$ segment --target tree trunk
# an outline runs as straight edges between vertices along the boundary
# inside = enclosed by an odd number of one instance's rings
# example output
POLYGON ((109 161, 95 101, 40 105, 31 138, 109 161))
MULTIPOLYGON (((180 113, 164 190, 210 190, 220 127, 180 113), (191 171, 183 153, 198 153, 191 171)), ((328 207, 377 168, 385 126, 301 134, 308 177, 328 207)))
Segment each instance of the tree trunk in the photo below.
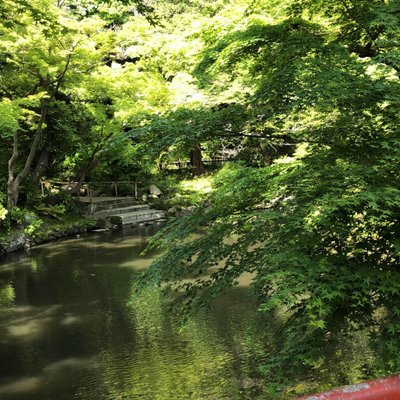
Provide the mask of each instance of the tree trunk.
POLYGON ((191 158, 192 172, 193 176, 199 176, 205 173, 205 170, 202 158, 201 148, 199 144, 198 144, 193 147, 193 148, 191 152, 191 158))
POLYGON ((15 162, 18 157, 18 132, 14 132, 13 149, 12 155, 8 162, 8 171, 7 194, 7 206, 10 210, 16 203, 18 199, 19 191, 15 186, 14 181, 14 172, 13 167, 15 162))
POLYGON ((42 151, 39 157, 39 159, 34 170, 32 174, 32 181, 37 183, 39 180, 44 174, 47 169, 49 162, 50 153, 47 144, 46 146, 42 151))
POLYGON ((18 133, 14 134, 13 152, 11 157, 8 162, 8 172, 7 197, 8 209, 13 208, 17 204, 20 192, 20 184, 27 176, 30 170, 33 160, 38 148, 42 134, 43 128, 47 113, 48 105, 48 99, 42 99, 40 107, 40 116, 31 147, 23 168, 21 172, 15 177, 14 174, 14 165, 19 153, 18 152, 18 133))
POLYGON ((88 173, 92 171, 100 162, 98 155, 102 150, 107 142, 111 137, 113 133, 111 131, 104 139, 103 141, 97 144, 97 145, 93 150, 89 159, 85 166, 81 169, 76 186, 69 191, 70 194, 74 194, 78 193, 88 173))
POLYGON ((91 172, 97 165, 98 165, 99 161, 95 156, 86 164, 86 166, 82 168, 79 174, 78 180, 76 185, 67 192, 71 195, 73 195, 79 192, 86 178, 87 174, 91 172))
POLYGON ((46 79, 42 77, 40 79, 42 89, 47 93, 48 97, 42 98, 39 109, 39 120, 36 128, 31 147, 23 168, 22 171, 15 176, 14 173, 14 164, 18 157, 18 133, 14 134, 14 142, 12 155, 8 162, 7 202, 8 204, 8 208, 12 208, 17 204, 20 192, 20 187, 21 183, 29 174, 30 170, 41 140, 43 129, 47 114, 49 102, 53 99, 58 92, 66 74, 69 68, 73 52, 73 51, 79 43, 75 43, 71 48, 66 58, 66 62, 62 71, 53 82, 48 74, 46 79))

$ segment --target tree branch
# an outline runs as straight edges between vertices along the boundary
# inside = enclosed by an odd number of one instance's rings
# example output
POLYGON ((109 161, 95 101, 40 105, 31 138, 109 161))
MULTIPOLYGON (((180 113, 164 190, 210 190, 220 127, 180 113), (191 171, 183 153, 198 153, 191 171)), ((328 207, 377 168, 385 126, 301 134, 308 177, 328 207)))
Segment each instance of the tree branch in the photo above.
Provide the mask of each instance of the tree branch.
MULTIPOLYGON (((253 134, 246 134, 239 132, 240 133, 226 134, 220 134, 215 136, 219 137, 223 137, 222 138, 226 137, 239 138, 241 137, 257 139, 282 140, 287 140, 287 138, 279 135, 268 135, 268 136, 253 134)), ((326 145, 333 145, 333 142, 316 141, 314 140, 304 138, 302 139, 295 140, 289 143, 285 142, 283 143, 279 143, 279 145, 288 146, 293 146, 297 144, 306 143, 326 145)))
POLYGON ((8 204, 8 208, 12 208, 13 204, 14 205, 12 200, 14 192, 13 190, 14 178, 14 169, 13 169, 15 161, 17 160, 19 154, 18 149, 18 131, 14 133, 13 140, 13 150, 12 155, 8 162, 8 175, 7 190, 8 204))
POLYGON ((25 163, 24 167, 20 173, 19 173, 15 179, 15 185, 19 185, 22 180, 28 175, 30 169, 40 141, 44 123, 46 118, 48 106, 48 99, 44 98, 41 102, 40 113, 40 118, 35 132, 34 139, 32 143, 30 151, 25 163))

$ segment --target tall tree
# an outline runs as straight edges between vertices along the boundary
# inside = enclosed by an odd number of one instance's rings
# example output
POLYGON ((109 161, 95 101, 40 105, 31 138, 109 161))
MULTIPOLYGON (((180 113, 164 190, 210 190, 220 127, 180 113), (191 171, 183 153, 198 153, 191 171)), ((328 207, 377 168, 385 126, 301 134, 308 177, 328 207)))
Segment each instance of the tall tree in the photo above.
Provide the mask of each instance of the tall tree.
POLYGON ((60 91, 79 83, 83 74, 88 72, 101 61, 104 56, 104 45, 95 44, 99 23, 94 21, 79 25, 50 1, 43 1, 40 5, 36 4, 42 11, 46 10, 47 23, 36 20, 28 10, 22 14, 18 24, 11 28, 5 28, 1 46, 4 59, 1 68, 2 78, 0 90, 17 105, 31 110, 31 119, 20 123, 20 129, 13 134, 13 150, 8 162, 8 181, 7 185, 8 207, 12 207, 17 204, 21 183, 30 175, 37 152, 45 134, 47 134, 47 114, 60 91), (28 135, 32 135, 28 153, 21 152, 20 144, 28 135))
POLYGON ((216 178, 212 206, 198 209, 193 215, 174 222, 154 239, 154 244, 164 246, 168 251, 144 274, 143 285, 150 280, 175 292, 174 299, 188 310, 206 305, 225 288, 236 284, 242 273, 249 272, 254 275, 254 286, 261 302, 260 308, 266 312, 286 311, 287 315, 281 350, 267 365, 272 377, 285 366, 287 373, 315 365, 329 342, 332 346, 339 333, 366 329, 372 346, 377 350, 381 371, 395 372, 400 364, 398 355, 400 326, 396 316, 400 309, 398 298, 400 287, 398 239, 400 228, 398 219, 400 188, 398 180, 399 139, 399 80, 397 72, 399 11, 397 1, 288 2, 285 14, 280 10, 274 19, 263 11, 272 9, 270 2, 258 2, 247 17, 230 32, 211 40, 196 71, 204 86, 220 98, 232 96, 252 110, 254 118, 241 130, 252 135, 268 138, 271 146, 287 144, 297 147, 295 152, 265 168, 226 167, 216 178), (189 284, 186 279, 194 275, 196 279, 189 284))

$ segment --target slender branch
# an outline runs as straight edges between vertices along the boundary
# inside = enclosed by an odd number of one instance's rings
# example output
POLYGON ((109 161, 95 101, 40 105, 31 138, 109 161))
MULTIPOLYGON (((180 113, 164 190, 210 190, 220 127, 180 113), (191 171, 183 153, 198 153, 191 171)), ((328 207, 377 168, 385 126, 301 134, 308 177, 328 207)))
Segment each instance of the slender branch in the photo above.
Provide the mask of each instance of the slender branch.
POLYGON ((18 149, 18 132, 15 132, 13 138, 13 150, 12 155, 8 162, 8 168, 9 184, 14 178, 14 172, 13 167, 15 162, 18 157, 19 154, 18 149))
POLYGON ((361 28, 372 38, 372 35, 368 30, 358 19, 354 14, 352 10, 348 5, 346 1, 347 0, 341 0, 341 2, 347 13, 352 20, 361 28))
POLYGON ((48 95, 47 97, 42 98, 40 105, 40 115, 28 156, 27 157, 23 169, 14 178, 14 172, 13 167, 18 156, 18 139, 17 135, 14 135, 14 142, 13 153, 8 164, 8 180, 7 187, 8 205, 11 207, 15 205, 18 200, 19 188, 21 183, 28 175, 41 140, 47 114, 49 102, 54 98, 59 90, 61 85, 70 66, 73 53, 79 42, 78 40, 71 48, 66 58, 65 64, 62 70, 55 80, 51 80, 49 73, 45 79, 40 73, 38 73, 35 69, 31 72, 39 78, 40 84, 48 95), (51 88, 54 83, 56 87, 51 88))
MULTIPOLYGON (((228 134, 219 134, 215 136, 223 138, 226 137, 235 137, 239 138, 241 137, 257 139, 282 140, 286 140, 288 139, 284 137, 279 135, 266 135, 268 136, 253 134, 246 134, 239 132, 238 133, 228 134)), ((280 145, 287 146, 291 146, 302 143, 321 144, 328 145, 332 145, 333 143, 334 142, 322 141, 317 141, 304 138, 302 139, 298 139, 288 143, 286 142, 278 144, 280 145)))
MULTIPOLYGON (((87 174, 91 171, 92 168, 96 166, 99 161, 98 157, 97 157, 100 152, 106 143, 110 138, 114 134, 111 131, 105 138, 96 145, 84 167, 80 170, 78 180, 75 186, 71 189, 69 193, 73 194, 79 191, 85 179, 87 174)), ((102 127, 102 133, 104 127, 102 127)))
POLYGON ((36 130, 29 154, 26 160, 24 167, 20 173, 19 173, 15 179, 15 184, 18 185, 28 174, 35 155, 40 141, 44 123, 46 118, 48 106, 48 99, 46 98, 41 101, 40 114, 40 118, 36 130))
POLYGON ((349 16, 360 28, 366 32, 370 39, 370 41, 364 46, 367 51, 371 50, 374 43, 381 33, 383 33, 385 29, 382 27, 378 28, 375 32, 372 32, 361 22, 359 20, 347 3, 346 0, 341 0, 341 2, 346 11, 349 16))

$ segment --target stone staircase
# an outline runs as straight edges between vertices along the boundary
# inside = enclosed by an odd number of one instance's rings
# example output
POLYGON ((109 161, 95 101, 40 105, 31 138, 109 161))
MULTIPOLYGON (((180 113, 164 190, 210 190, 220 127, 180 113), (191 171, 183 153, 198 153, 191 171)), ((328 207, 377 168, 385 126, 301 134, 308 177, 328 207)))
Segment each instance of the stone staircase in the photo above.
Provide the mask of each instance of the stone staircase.
POLYGON ((151 209, 148 204, 135 204, 135 201, 131 198, 116 198, 114 199, 106 199, 90 204, 89 211, 89 217, 95 219, 97 222, 97 226, 103 228, 117 225, 120 226, 137 224, 143 222, 154 221, 160 219, 165 218, 165 213, 159 210, 151 209))

